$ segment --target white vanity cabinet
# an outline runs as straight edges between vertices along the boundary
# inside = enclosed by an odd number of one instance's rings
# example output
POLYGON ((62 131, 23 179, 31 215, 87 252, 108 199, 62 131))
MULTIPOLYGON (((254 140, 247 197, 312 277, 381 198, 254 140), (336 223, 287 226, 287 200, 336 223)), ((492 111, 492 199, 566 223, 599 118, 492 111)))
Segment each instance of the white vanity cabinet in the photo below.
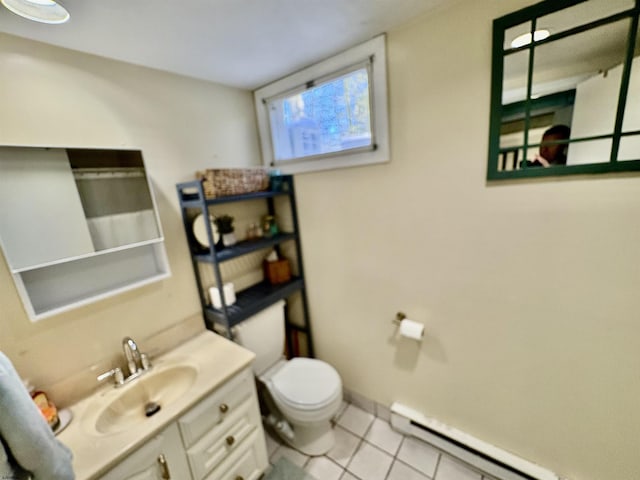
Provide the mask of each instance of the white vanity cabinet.
POLYGON ((169 479, 182 480, 191 478, 189 470, 177 425, 175 423, 148 441, 140 448, 105 475, 99 480, 162 480, 169 479))
POLYGON ((250 368, 245 368, 180 417, 161 433, 129 456, 99 480, 149 480, 153 479, 200 480, 258 480, 268 465, 266 446, 253 375, 250 368), (167 476, 159 456, 163 454, 170 477, 167 476))
POLYGON ((194 480, 219 480, 223 479, 240 480, 250 480, 257 479, 268 465, 265 442, 258 405, 253 374, 250 369, 246 369, 236 376, 178 420, 192 474, 194 480))

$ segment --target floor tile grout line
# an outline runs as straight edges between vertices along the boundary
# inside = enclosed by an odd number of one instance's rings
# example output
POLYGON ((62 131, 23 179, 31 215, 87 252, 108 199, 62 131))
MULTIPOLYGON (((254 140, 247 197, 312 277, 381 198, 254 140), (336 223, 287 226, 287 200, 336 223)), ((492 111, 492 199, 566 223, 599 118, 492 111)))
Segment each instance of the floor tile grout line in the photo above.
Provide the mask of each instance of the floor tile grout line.
POLYGON ((401 464, 414 472, 415 472, 420 475, 425 477, 430 480, 434 480, 435 476, 433 477, 420 470, 404 461, 398 458, 394 459, 394 463, 397 462, 401 464))
MULTIPOLYGON (((398 434, 402 438, 398 445, 395 449, 395 452, 390 452, 382 447, 374 443, 370 440, 366 438, 363 439, 368 443, 375 446, 379 449, 390 455, 395 459, 404 441, 407 436, 406 435, 396 431, 391 428, 393 432, 398 434)), ((375 423, 375 418, 371 426, 369 430, 373 427, 373 423, 375 423)), ((382 422, 387 422, 385 420, 381 419, 382 422)))
POLYGON ((385 475, 384 478, 386 480, 390 474, 391 471, 395 462, 395 458, 393 455, 390 463, 388 467, 385 475))
POLYGON ((360 438, 364 438, 364 437, 371 427, 376 417, 372 414, 352 404, 348 404, 340 418, 336 424, 340 426, 344 429, 356 436, 360 438), (374 417, 363 434, 359 434, 359 433, 349 429, 347 426, 342 425, 338 423, 346 411, 349 405, 352 405, 362 411, 374 417))
MULTIPOLYGON (((374 414, 374 419, 370 423, 365 432, 361 435, 355 433, 342 426, 341 427, 347 431, 355 435, 359 440, 359 442, 354 451, 351 455, 349 459, 344 468, 345 471, 359 479, 361 478, 359 477, 348 468, 351 464, 354 458, 365 442, 369 443, 365 441, 366 434, 369 432, 376 418, 374 414)), ((353 405, 350 402, 349 405, 353 405)))
POLYGON ((434 470, 433 476, 429 475, 425 472, 412 465, 398 457, 400 451, 406 440, 410 438, 415 438, 408 435, 403 434, 402 439, 396 453, 394 457, 394 462, 398 462, 430 480, 435 480, 437 468, 439 464, 442 454, 442 452, 438 450, 438 457, 436 461, 436 467, 434 470))
POLYGON ((361 438, 364 440, 365 440, 367 435, 370 431, 372 427, 375 422, 375 414, 373 418, 370 422, 367 428, 363 434, 361 438))
POLYGON ((307 457, 303 465, 302 466, 303 471, 309 463, 312 457, 311 456, 307 456, 307 457))
POLYGON ((348 465, 350 465, 353 459, 362 446, 362 444, 366 444, 371 447, 388 456, 392 458, 389 468, 386 473, 384 479, 386 480, 390 472, 391 467, 392 467, 395 460, 395 457, 379 447, 363 438, 361 440, 358 446, 351 457, 345 469, 351 474, 359 478, 350 470, 348 470, 348 465))
MULTIPOLYGON (((322 456, 332 463, 340 468, 340 469, 345 470, 345 467, 344 467, 340 464, 331 458, 329 457, 326 454, 322 456)), ((310 457, 313 458, 315 457, 310 457)))
MULTIPOLYGON (((350 430, 346 427, 339 424, 340 419, 344 416, 350 405, 353 405, 351 402, 345 402, 345 405, 341 406, 341 410, 335 418, 334 428, 338 427, 350 434, 355 436, 359 440, 358 444, 348 460, 345 466, 343 466, 334 460, 326 454, 322 455, 328 460, 335 465, 342 469, 341 478, 346 472, 357 478, 360 478, 347 469, 364 440, 363 436, 350 430)), ((375 420, 375 414, 373 419, 365 432, 366 434, 375 420)), ((306 461, 304 467, 309 463, 312 457, 309 457, 306 461)), ((355 404, 354 407, 359 409, 355 404)))
MULTIPOLYGON (((367 479, 363 479, 354 473, 346 469, 343 471, 347 473, 358 480, 365 480, 367 479)), ((344 477, 344 472, 343 475, 344 477)))
POLYGON ((360 449, 362 444, 364 443, 364 439, 362 437, 358 437, 359 439, 358 445, 357 445, 355 450, 354 451, 351 455, 344 468, 346 470, 350 472, 348 473, 353 473, 348 469, 352 462, 354 458, 360 449))
POLYGON ((395 453, 393 456, 393 459, 389 470, 386 475, 385 480, 387 480, 396 461, 400 461, 397 456, 404 442, 407 437, 403 433, 400 443, 399 443, 395 453))

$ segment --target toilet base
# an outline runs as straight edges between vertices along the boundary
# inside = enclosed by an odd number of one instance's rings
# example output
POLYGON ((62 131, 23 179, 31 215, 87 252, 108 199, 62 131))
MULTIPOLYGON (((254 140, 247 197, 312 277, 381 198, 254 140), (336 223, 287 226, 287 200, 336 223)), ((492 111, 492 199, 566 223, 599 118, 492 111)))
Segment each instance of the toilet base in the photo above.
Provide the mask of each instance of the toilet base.
POLYGON ((324 455, 332 449, 335 444, 335 436, 330 422, 326 421, 318 424, 301 426, 302 425, 293 425, 294 436, 293 440, 282 437, 288 444, 297 450, 307 455, 314 456, 324 455))

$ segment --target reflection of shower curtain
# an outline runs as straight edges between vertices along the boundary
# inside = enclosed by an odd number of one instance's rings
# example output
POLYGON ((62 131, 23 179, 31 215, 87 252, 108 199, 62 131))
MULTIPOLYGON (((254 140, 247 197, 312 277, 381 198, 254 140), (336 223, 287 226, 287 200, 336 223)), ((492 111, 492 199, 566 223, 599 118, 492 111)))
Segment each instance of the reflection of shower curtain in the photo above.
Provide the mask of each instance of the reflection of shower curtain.
POLYGON ((159 236, 155 215, 153 210, 144 210, 136 212, 123 213, 98 217, 88 218, 87 221, 95 250, 98 251, 153 239, 158 238, 159 236))

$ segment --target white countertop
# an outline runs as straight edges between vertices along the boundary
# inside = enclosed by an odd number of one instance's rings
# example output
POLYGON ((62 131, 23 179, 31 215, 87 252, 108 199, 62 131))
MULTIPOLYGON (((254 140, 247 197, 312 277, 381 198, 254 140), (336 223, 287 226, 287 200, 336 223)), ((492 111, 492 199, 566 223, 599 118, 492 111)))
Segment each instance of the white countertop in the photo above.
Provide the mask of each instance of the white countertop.
POLYGON ((154 368, 159 370, 168 365, 179 363, 192 365, 197 369, 198 375, 193 385, 178 399, 162 408, 159 412, 121 432, 106 434, 99 434, 89 427, 93 407, 100 397, 109 395, 114 388, 112 384, 107 385, 93 395, 70 407, 73 417, 71 423, 56 437, 71 449, 74 455, 73 465, 77 480, 87 480, 96 478, 105 473, 119 461, 135 450, 151 437, 237 373, 250 365, 254 357, 253 353, 230 341, 209 331, 205 331, 160 357, 152 359, 154 368))

